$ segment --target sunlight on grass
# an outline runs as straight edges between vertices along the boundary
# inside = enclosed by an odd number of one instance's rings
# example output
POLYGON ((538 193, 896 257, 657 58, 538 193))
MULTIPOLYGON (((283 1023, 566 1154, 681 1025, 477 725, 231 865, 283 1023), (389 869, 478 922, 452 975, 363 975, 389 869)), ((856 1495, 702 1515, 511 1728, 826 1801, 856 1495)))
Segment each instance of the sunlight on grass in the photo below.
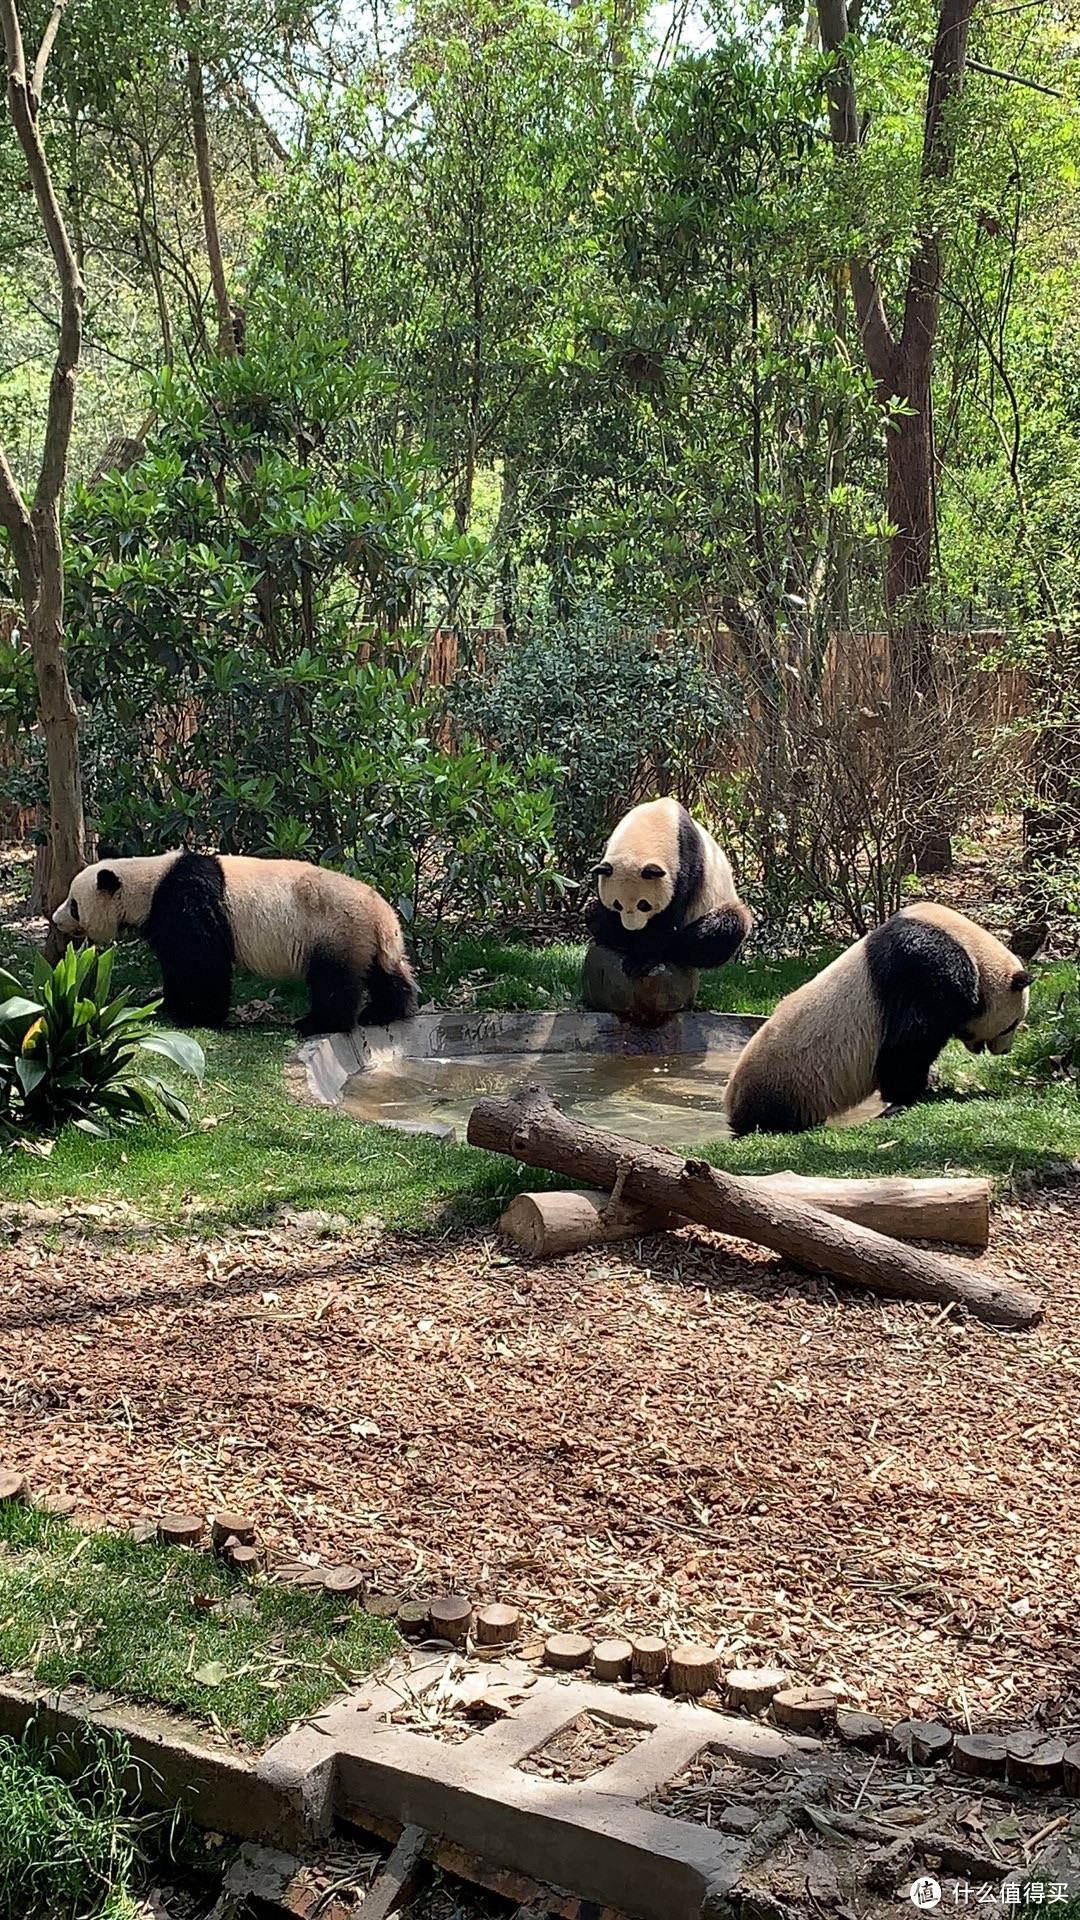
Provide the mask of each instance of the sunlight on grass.
POLYGON ((0 1507, 0 1671, 58 1689, 75 1682, 205 1719, 212 1715, 221 1727, 254 1746, 263 1743, 380 1663, 396 1645, 394 1628, 319 1591, 269 1583, 246 1583, 208 1552, 138 1544, 130 1535, 81 1533, 62 1520, 26 1505, 0 1507))

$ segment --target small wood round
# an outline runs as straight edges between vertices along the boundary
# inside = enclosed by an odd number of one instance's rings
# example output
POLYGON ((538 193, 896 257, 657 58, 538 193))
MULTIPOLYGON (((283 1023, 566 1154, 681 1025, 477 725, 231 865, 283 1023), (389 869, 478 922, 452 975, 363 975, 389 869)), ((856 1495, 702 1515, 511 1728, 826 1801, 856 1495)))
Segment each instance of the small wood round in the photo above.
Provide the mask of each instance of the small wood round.
POLYGON ((854 1711, 844 1711, 837 1714, 837 1731, 841 1739, 848 1745, 866 1749, 877 1747, 884 1738, 886 1729, 884 1720, 875 1715, 854 1711))
POLYGON ((1062 1784, 1066 1746, 1065 1741, 1059 1738, 1043 1738, 1035 1744, 1011 1740, 1007 1743, 1006 1778, 1011 1784, 1039 1790, 1052 1789, 1062 1784))
POLYGON ((550 1635, 544 1645, 543 1663, 553 1669, 561 1671, 572 1671, 588 1665, 593 1655, 593 1642, 584 1635, 566 1633, 550 1635))
MULTIPOLYGON (((39 1504, 46 1511, 59 1517, 67 1517, 75 1512, 78 1502, 74 1495, 62 1493, 49 1493, 41 1497, 39 1504)), ((152 1537, 156 1532, 156 1525, 149 1521, 152 1537)))
POLYGON ((373 1589, 368 1591, 364 1604, 365 1611, 372 1617, 390 1619, 395 1619, 402 1601, 399 1595, 373 1589))
POLYGON ((975 1777, 1000 1777, 1004 1773, 1006 1758, 1006 1742, 997 1736, 983 1735, 961 1735, 954 1740, 952 1754, 952 1765, 960 1773, 975 1777))
POLYGON ((191 1513, 170 1513, 160 1517, 157 1524, 157 1536, 161 1543, 170 1546, 194 1546, 200 1541, 205 1531, 205 1520, 203 1516, 191 1513))
POLYGON ((486 1646, 504 1646, 513 1644, 520 1637, 521 1615, 518 1608, 497 1602, 486 1606, 477 1613, 475 1624, 475 1637, 478 1644, 486 1646))
POLYGON ((946 1758, 952 1748, 954 1735, 951 1730, 940 1723, 907 1720, 896 1724, 890 1731, 889 1744, 893 1751, 919 1765, 928 1765, 946 1758))
POLYGON ((1073 1796, 1080 1796, 1080 1745, 1075 1743, 1066 1747, 1063 1759, 1063 1783, 1065 1792, 1073 1796))
POLYGON ((794 1731, 812 1733, 835 1723, 837 1712, 836 1698, 829 1690, 815 1687, 782 1689, 772 1699, 772 1714, 777 1723, 794 1731))
POLYGON ((473 1607, 467 1597, 460 1595, 440 1595, 431 1600, 429 1607, 429 1615, 433 1636, 447 1640, 455 1644, 465 1643, 473 1621, 473 1607))
POLYGON ((784 1670, 765 1668, 731 1670, 725 1678, 728 1702, 732 1708, 751 1714, 760 1713, 769 1705, 776 1694, 790 1684, 789 1676, 784 1670))
POLYGON ((212 1543, 216 1551, 222 1551, 231 1537, 239 1544, 255 1545, 256 1524, 249 1516, 226 1512, 215 1515, 212 1525, 212 1543))
POLYGON ((649 1685, 658 1685, 663 1682, 669 1663, 669 1652, 666 1642, 658 1636, 633 1636, 631 1640, 632 1673, 634 1677, 649 1685))
POLYGON ((146 1545, 157 1542, 159 1535, 156 1521, 144 1518, 133 1522, 131 1528, 131 1537, 138 1545, 146 1545))
POLYGON ((426 1634, 429 1624, 429 1609, 426 1601, 407 1601, 400 1606, 397 1613, 397 1624, 399 1630, 405 1638, 418 1638, 426 1634))
POLYGON ((325 1591, 341 1599, 360 1602, 363 1598, 364 1584, 364 1576, 358 1568, 350 1565, 342 1565, 327 1570, 324 1580, 325 1591))
POLYGON ((698 1697, 712 1690, 717 1685, 717 1658, 715 1649, 702 1643, 692 1643, 675 1648, 671 1653, 668 1675, 668 1685, 674 1694, 698 1697))
POLYGON ((28 1486, 26 1478, 17 1472, 6 1470, 0 1470, 0 1504, 22 1503, 28 1499, 28 1486))
POLYGON ((618 1638, 612 1638, 598 1642, 593 1651, 593 1671, 598 1680, 609 1682, 624 1682, 630 1680, 632 1669, 632 1651, 630 1641, 618 1638))
POLYGON ((237 1572, 244 1575, 250 1574, 258 1570, 261 1564, 262 1556, 257 1547, 239 1544, 225 1556, 229 1565, 237 1572))

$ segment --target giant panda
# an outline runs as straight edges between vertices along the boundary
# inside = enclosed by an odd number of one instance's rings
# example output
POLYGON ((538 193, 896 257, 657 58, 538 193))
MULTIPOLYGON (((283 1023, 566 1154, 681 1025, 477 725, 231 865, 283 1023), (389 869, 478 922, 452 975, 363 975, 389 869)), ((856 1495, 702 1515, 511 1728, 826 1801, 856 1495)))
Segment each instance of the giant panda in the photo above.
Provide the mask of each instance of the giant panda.
POLYGON ((270 980, 306 979, 311 1009, 297 1025, 303 1035, 349 1030, 356 1024, 381 1024, 409 1018, 417 1011, 417 993, 398 918, 388 903, 371 887, 339 873, 300 861, 174 851, 163 855, 103 860, 80 871, 52 920, 59 930, 101 945, 113 942, 121 928, 136 928, 154 952, 162 970, 164 1013, 179 1026, 221 1027, 229 1014, 233 964, 270 980))
POLYGON ((739 948, 753 924, 753 916, 737 895, 730 865, 722 849, 676 800, 668 798, 639 804, 624 816, 611 834, 601 861, 593 870, 599 897, 586 909, 586 924, 595 941, 621 955, 624 973, 636 978, 663 964, 693 968, 715 968, 724 964, 739 948))
POLYGON ((960 1038, 971 1052, 1007 1053, 1027 1012, 1031 977, 1020 959, 998 939, 953 909, 924 901, 901 910, 781 1002, 741 1053, 725 1094, 726 1109, 733 1133, 803 1131, 858 1104, 877 1090, 890 1108, 905 1107, 926 1096, 931 1067, 950 1038, 960 1038))

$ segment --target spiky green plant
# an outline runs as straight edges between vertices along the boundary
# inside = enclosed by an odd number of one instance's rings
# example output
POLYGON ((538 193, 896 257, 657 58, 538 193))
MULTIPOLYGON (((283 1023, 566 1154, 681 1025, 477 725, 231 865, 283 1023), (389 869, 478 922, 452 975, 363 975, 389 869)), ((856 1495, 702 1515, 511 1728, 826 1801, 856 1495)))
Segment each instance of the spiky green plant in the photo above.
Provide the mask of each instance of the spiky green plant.
POLYGON ((189 1116, 183 1103, 158 1074, 146 1070, 145 1055, 158 1055, 200 1080, 205 1069, 202 1048, 189 1036, 155 1029, 153 1021, 159 1002, 134 1006, 127 990, 110 998, 113 952, 70 947, 53 967, 41 955, 34 961, 32 998, 14 977, 0 969, 0 1126, 12 1131, 56 1131, 68 1122, 94 1135, 105 1133, 107 1123, 125 1124, 166 1114, 185 1122, 189 1116))

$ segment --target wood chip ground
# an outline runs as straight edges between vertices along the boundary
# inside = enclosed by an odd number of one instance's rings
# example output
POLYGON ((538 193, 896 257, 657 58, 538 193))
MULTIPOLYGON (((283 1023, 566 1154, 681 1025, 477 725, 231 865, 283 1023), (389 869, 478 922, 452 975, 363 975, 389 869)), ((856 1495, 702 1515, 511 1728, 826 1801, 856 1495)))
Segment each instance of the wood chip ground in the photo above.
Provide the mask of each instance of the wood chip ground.
POLYGON ((1062 1187, 997 1212, 987 1266, 1038 1287, 1047 1297, 1046 1322, 1032 1334, 1008 1334, 917 1306, 888 1304, 788 1270, 765 1251, 684 1233, 533 1266, 484 1235, 309 1244, 268 1232, 209 1247, 120 1249, 86 1238, 48 1252, 27 1232, 0 1253, 0 1461, 26 1474, 36 1493, 74 1496, 81 1514, 125 1524, 167 1508, 250 1511, 272 1554, 364 1566, 377 1586, 403 1595, 455 1590, 521 1605, 534 1630, 645 1631, 718 1643, 722 1665, 780 1665, 798 1679, 839 1682, 847 1705, 979 1724, 1073 1717, 1080 1694, 1074 1623, 1080 1548, 1080 1431, 1074 1417, 1080 1361, 1080 1196, 1062 1187))
POLYGON ((577 1715, 531 1755, 517 1764, 520 1771, 567 1783, 585 1780, 612 1763, 648 1736, 649 1730, 609 1721, 587 1711, 577 1715))

